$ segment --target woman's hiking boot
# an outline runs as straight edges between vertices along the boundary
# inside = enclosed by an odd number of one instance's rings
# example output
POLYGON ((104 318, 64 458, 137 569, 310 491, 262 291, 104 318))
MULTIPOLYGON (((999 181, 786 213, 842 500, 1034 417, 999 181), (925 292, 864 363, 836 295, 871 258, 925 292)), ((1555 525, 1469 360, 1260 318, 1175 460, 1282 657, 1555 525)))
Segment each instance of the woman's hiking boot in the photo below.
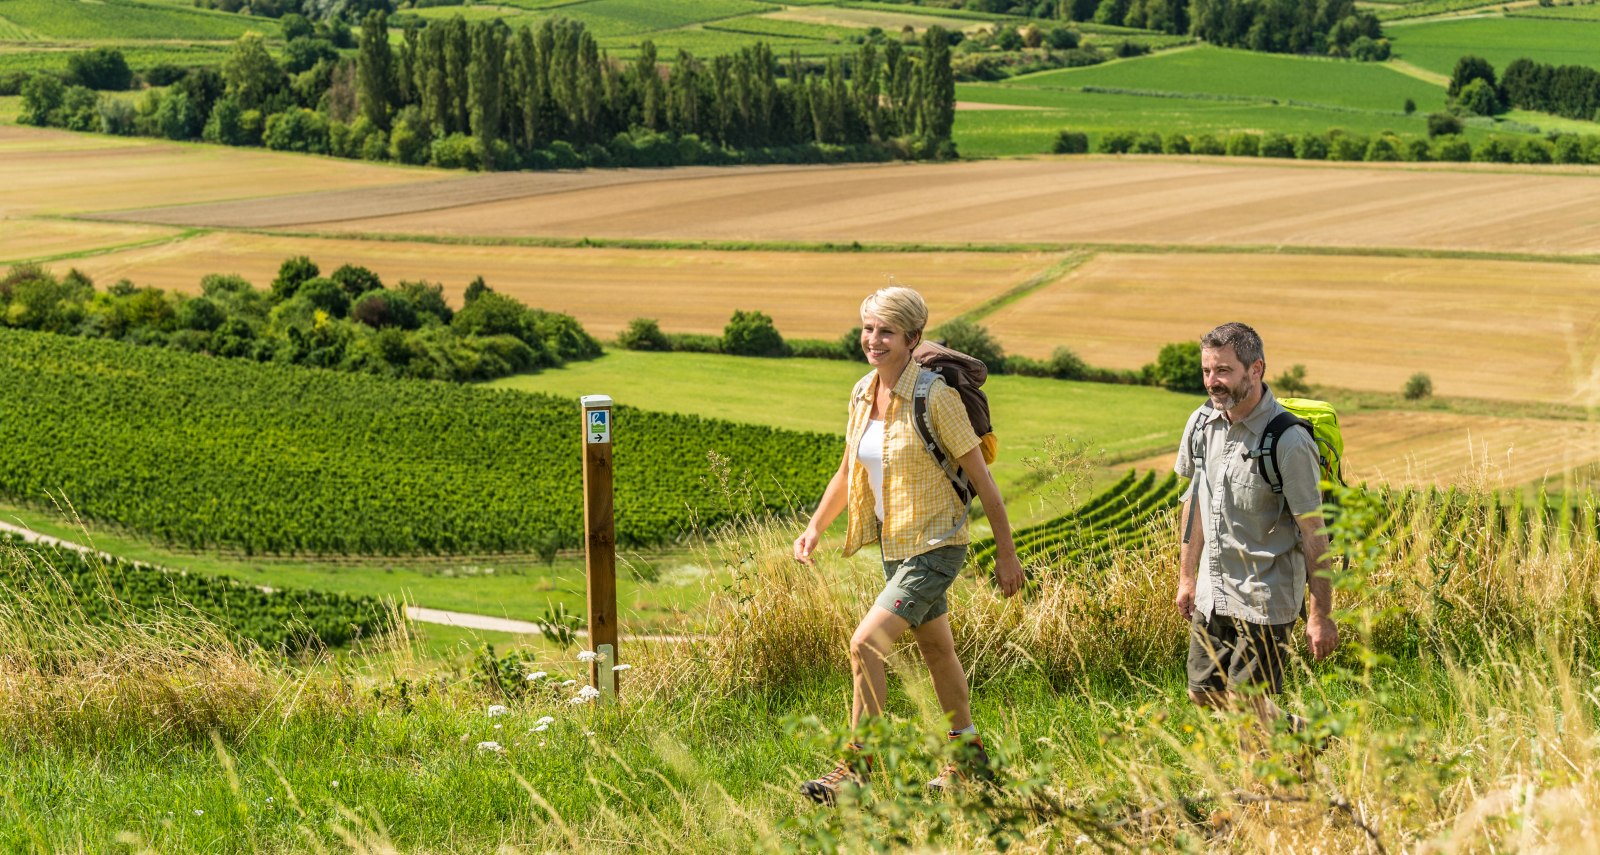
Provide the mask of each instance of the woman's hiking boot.
POLYGON ((939 775, 928 781, 926 786, 931 790, 941 792, 961 785, 975 779, 984 783, 994 783, 995 777, 992 763, 978 734, 965 734, 958 732, 948 732, 947 736, 952 743, 960 743, 954 748, 955 760, 947 763, 939 775))
POLYGON ((802 794, 821 804, 831 806, 835 804, 838 794, 846 789, 858 790, 866 784, 871 772, 872 760, 870 756, 862 753, 864 746, 858 743, 851 743, 847 748, 847 755, 839 761, 833 769, 820 777, 803 782, 800 788, 802 794))

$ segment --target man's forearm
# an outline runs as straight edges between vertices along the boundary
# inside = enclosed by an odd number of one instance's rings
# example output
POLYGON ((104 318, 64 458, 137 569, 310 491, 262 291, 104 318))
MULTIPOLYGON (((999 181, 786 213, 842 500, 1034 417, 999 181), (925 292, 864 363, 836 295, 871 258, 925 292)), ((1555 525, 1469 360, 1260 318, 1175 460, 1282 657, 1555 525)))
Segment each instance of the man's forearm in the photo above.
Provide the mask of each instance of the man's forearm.
POLYGON ((1180 560, 1180 582, 1194 583, 1196 579, 1204 540, 1203 528, 1191 518, 1193 498, 1186 498, 1182 504, 1180 560))
POLYGON ((1327 535, 1321 532, 1322 524, 1320 518, 1313 523, 1301 522, 1302 549, 1305 560, 1307 583, 1310 599, 1309 607, 1310 613, 1322 617, 1331 617, 1332 605, 1332 590, 1331 581, 1325 572, 1329 569, 1327 535))

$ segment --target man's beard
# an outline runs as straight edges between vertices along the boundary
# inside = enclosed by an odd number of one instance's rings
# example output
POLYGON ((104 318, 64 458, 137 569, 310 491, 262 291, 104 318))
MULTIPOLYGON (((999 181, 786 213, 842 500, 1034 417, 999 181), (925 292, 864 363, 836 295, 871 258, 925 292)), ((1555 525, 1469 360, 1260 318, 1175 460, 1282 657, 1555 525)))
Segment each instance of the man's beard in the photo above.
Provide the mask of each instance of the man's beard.
POLYGON ((1250 381, 1247 376, 1237 387, 1229 387, 1224 384, 1217 384, 1208 389, 1213 405, 1218 409, 1224 412, 1231 411, 1249 397, 1250 387, 1250 381))

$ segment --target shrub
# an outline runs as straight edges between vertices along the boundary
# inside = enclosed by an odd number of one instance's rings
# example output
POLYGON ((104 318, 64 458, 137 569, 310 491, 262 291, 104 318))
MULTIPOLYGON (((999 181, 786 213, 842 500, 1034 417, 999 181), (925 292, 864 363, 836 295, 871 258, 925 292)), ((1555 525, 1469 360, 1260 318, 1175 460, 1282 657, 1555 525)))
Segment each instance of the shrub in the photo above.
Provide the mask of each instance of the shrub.
POLYGON ((725 327, 722 339, 722 351, 734 355, 772 357, 785 355, 784 340, 775 326, 771 317, 760 311, 747 312, 736 310, 725 327))
POLYGON ((1512 162, 1514 151, 1513 144, 1504 139, 1497 137, 1491 137, 1477 145, 1473 151, 1472 160, 1476 162, 1491 162, 1508 163, 1512 162))
POLYGON ((1570 134, 1563 134, 1554 141, 1553 148, 1553 154, 1554 162, 1565 164, 1580 164, 1586 162, 1584 155, 1580 138, 1576 135, 1570 134))
POLYGON ((384 286, 379 276, 367 268, 346 263, 333 272, 329 278, 352 300, 358 298, 370 291, 383 289, 384 286))
POLYGON ((1462 88, 1457 98, 1457 102, 1461 108, 1475 115, 1490 116, 1500 111, 1501 106, 1494 85, 1481 79, 1474 79, 1462 88))
POLYGON ((1181 155, 1191 153, 1191 146, 1189 138, 1185 134, 1175 133, 1170 133, 1163 140, 1162 148, 1166 154, 1181 155))
POLYGON ((68 59, 68 81, 95 90, 111 90, 120 91, 129 89, 133 80, 133 74, 120 50, 110 47, 101 47, 71 55, 68 59))
POLYGON ((1295 158, 1294 140, 1283 134, 1278 132, 1267 132, 1260 140, 1260 156, 1274 158, 1295 158))
POLYGON ((177 312, 177 323, 183 329, 209 332, 218 329, 227 319, 225 312, 210 298, 202 296, 186 300, 179 305, 177 312))
POLYGON ((1134 141, 1132 153, 1143 154, 1160 154, 1162 150, 1162 140, 1159 134, 1152 132, 1141 134, 1134 141))
POLYGON ((1104 133, 1097 144, 1097 151, 1102 153, 1121 154, 1129 152, 1137 140, 1137 135, 1134 131, 1122 130, 1115 130, 1104 133))
MULTIPOLYGON (((352 319, 375 329, 395 327, 402 329, 416 329, 419 325, 414 308, 402 297, 389 291, 374 291, 360 297, 350 308, 349 315, 352 319)), ((495 333, 471 330, 468 334, 491 335, 495 333)))
POLYGON ((1513 162, 1521 164, 1547 164, 1553 162, 1553 148, 1548 141, 1538 138, 1527 138, 1520 143, 1513 153, 1513 162))
POLYGON ((1294 364, 1272 381, 1272 387, 1276 393, 1294 396, 1302 396, 1308 394, 1312 387, 1305 381, 1306 369, 1303 364, 1294 364))
POLYGON ((1295 146, 1295 156, 1301 160, 1326 160, 1329 155, 1329 146, 1327 140, 1319 135, 1311 134, 1306 134, 1297 138, 1295 146))
POLYGON ((1395 143, 1395 138, 1386 134, 1373 137, 1369 143, 1363 159, 1372 162, 1395 162, 1401 160, 1399 149, 1395 143))
POLYGON ((836 360, 848 360, 850 355, 841 349, 838 342, 818 339, 791 339, 786 342, 786 352, 790 357, 836 360))
POLYGON ((1446 162, 1466 162, 1473 159, 1472 147, 1465 137, 1455 135, 1439 137, 1433 141, 1432 160, 1446 162))
POLYGON ((1004 358, 1001 373, 1009 375, 1044 378, 1049 376, 1049 366, 1043 361, 1020 355, 1009 355, 1004 358))
MULTIPOLYGON (((445 300, 443 294, 443 285, 424 281, 403 281, 394 290, 410 303, 420 316, 426 315, 439 321, 444 324, 449 324, 453 319, 454 313, 445 300)), ((338 282, 338 271, 333 278, 338 282)))
POLYGON ((1081 39, 1077 30, 1069 27, 1055 27, 1045 31, 1045 43, 1051 48, 1057 50, 1070 50, 1078 47, 1081 39))
POLYGON ((1088 152, 1089 148, 1087 134, 1081 131, 1063 130, 1058 133, 1053 146, 1053 153, 1060 154, 1083 154, 1088 152))
POLYGON ((317 277, 303 283, 296 292, 296 298, 304 300, 335 318, 343 318, 349 313, 351 298, 333 279, 317 277))
POLYGON ((992 372, 998 373, 1004 368, 1004 353, 1001 347, 984 327, 964 318, 957 318, 947 322, 933 331, 933 338, 942 341, 949 347, 974 357, 985 363, 992 372))
POLYGON ((838 341, 838 346, 848 360, 864 363, 868 361, 861 345, 861 326, 856 326, 844 334, 838 341))
POLYGON ((1404 143, 1401 153, 1403 160, 1415 162, 1425 162, 1432 159, 1431 153, 1432 149, 1428 140, 1423 138, 1409 138, 1404 143))
POLYGON ((329 153, 329 129, 327 117, 315 111, 298 107, 294 107, 279 113, 275 113, 267 117, 263 138, 266 147, 273 150, 321 154, 329 153))
POLYGON ((1245 132, 1237 132, 1229 135, 1226 144, 1226 155, 1234 157, 1253 157, 1259 155, 1260 143, 1260 137, 1256 134, 1245 132))
POLYGON ((65 92, 65 86, 59 78, 48 74, 39 74, 30 78, 21 88, 22 109, 17 118, 18 123, 39 126, 48 126, 56 123, 65 92))
POLYGON ((1172 391, 1196 393, 1205 391, 1201 368, 1200 345, 1195 341, 1169 343, 1162 347, 1156 360, 1155 379, 1163 386, 1172 391))
POLYGON ((616 335, 616 343, 621 344, 623 351, 671 351, 672 343, 661 330, 661 325, 652 317, 636 317, 627 323, 627 328, 616 335))
POLYGON ((1414 100, 1408 97, 1404 100, 1403 110, 1404 114, 1408 116, 1412 115, 1417 111, 1417 106, 1414 100))
POLYGON ((1336 161, 1359 161, 1364 160, 1370 143, 1366 137, 1353 134, 1341 133, 1330 138, 1329 146, 1328 159, 1336 161))
POLYGON ((1085 361, 1067 346, 1058 346, 1053 351, 1046 365, 1050 376, 1057 379, 1072 380, 1084 380, 1090 375, 1090 368, 1085 361))
POLYGON ((671 350, 678 352, 707 353, 722 353, 722 338, 718 336, 692 333, 673 333, 667 335, 671 350))
POLYGON ((1426 120, 1428 137, 1459 135, 1463 132, 1463 125, 1459 117, 1451 113, 1445 112, 1430 113, 1426 120))
POLYGON ((136 133, 136 112, 132 105, 124 100, 111 97, 102 97, 97 106, 99 121, 99 131, 104 134, 126 136, 136 133))
POLYGON ((459 133, 455 133, 441 139, 433 141, 431 148, 431 165, 441 168, 478 170, 482 167, 479 158, 479 146, 476 139, 459 133))
POLYGON ((1406 400, 1416 401, 1431 397, 1433 393, 1433 386, 1430 375, 1423 372, 1417 372, 1410 376, 1403 387, 1403 394, 1406 400))
POLYGON ((303 255, 290 258, 281 263, 277 276, 272 283, 271 287, 274 300, 280 302, 288 300, 294 296, 302 284, 320 275, 320 268, 308 257, 303 255))
POLYGON ((1212 134, 1206 133, 1194 137, 1192 145, 1192 153, 1202 155, 1224 155, 1226 150, 1221 140, 1212 134))

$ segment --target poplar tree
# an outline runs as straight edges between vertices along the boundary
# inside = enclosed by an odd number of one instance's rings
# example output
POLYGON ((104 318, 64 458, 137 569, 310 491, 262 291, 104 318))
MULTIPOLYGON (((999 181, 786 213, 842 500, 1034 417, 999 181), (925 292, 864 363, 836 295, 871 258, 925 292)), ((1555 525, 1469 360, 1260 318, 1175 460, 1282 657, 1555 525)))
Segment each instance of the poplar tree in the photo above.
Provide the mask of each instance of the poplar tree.
POLYGON ((503 107, 502 90, 505 44, 501 29, 486 21, 473 27, 471 35, 472 57, 469 65, 470 113, 471 132, 477 139, 481 163, 488 169, 494 164, 493 143, 500 138, 503 107))
POLYGON ((374 125, 387 131, 389 127, 389 109, 394 91, 393 55, 388 41, 387 15, 379 10, 368 13, 362 25, 357 64, 361 112, 374 125))

